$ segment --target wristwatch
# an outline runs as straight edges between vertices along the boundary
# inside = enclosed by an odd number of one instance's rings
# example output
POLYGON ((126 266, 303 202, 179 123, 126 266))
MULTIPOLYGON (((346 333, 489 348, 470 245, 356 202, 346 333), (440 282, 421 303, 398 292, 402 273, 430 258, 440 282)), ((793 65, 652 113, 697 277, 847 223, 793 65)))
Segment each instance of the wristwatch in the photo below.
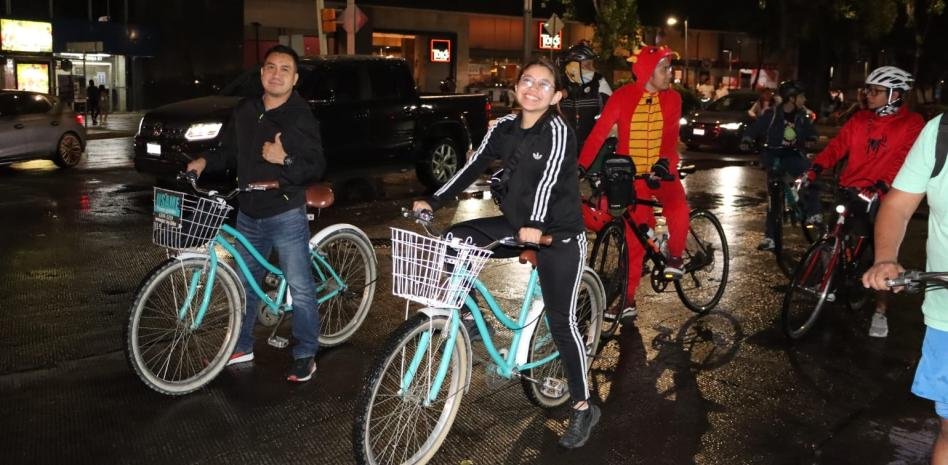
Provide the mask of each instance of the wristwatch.
POLYGON ((284 167, 289 167, 293 165, 294 159, 288 154, 287 154, 284 159, 283 164, 284 167))

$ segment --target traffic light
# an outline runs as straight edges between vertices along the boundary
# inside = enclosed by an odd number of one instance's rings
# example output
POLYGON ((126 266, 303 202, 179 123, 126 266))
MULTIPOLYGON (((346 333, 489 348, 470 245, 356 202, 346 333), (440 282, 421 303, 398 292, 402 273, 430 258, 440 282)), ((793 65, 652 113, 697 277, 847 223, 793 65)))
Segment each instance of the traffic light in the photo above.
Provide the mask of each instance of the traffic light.
POLYGON ((332 8, 323 8, 321 12, 322 30, 324 34, 328 34, 335 33, 337 28, 336 17, 336 10, 332 8))

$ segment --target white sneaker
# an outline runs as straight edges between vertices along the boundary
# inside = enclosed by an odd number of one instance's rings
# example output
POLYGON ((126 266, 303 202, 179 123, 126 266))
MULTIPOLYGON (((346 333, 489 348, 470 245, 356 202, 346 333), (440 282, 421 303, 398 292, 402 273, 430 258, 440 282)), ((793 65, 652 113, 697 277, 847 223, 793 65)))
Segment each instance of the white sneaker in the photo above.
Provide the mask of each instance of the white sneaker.
POLYGON ((634 303, 632 305, 627 307, 621 311, 619 319, 622 324, 626 324, 632 321, 637 315, 637 309, 634 303))
POLYGON ((805 224, 813 225, 816 224, 822 224, 823 222, 823 217, 822 213, 815 213, 807 218, 805 221, 805 224))
POLYGON ((764 251, 771 251, 775 248, 775 244, 773 238, 765 237, 757 246, 757 250, 764 251))
POLYGON ((883 338, 887 337, 888 333, 887 317, 882 313, 874 312, 868 334, 871 337, 883 338))

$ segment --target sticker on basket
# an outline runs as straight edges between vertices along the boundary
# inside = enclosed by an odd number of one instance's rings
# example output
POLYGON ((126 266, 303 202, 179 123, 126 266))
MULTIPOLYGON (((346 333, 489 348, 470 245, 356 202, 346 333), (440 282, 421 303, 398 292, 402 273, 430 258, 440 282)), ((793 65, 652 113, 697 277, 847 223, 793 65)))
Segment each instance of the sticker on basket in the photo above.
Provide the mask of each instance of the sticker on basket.
POLYGON ((183 203, 184 203, 184 194, 178 192, 157 188, 154 189, 154 219, 156 222, 172 226, 177 228, 181 227, 183 203))

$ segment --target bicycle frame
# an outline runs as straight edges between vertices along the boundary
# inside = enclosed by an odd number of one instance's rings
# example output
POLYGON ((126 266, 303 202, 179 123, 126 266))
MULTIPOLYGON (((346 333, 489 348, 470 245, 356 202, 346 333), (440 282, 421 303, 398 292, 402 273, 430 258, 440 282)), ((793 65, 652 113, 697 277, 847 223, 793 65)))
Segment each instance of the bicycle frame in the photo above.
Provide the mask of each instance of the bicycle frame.
MULTIPOLYGON (((471 312, 476 325, 482 336, 484 345, 500 376, 509 379, 521 371, 536 368, 554 360, 560 355, 556 351, 540 360, 522 364, 517 364, 525 359, 527 346, 523 344, 525 332, 529 339, 539 322, 539 314, 542 309, 532 309, 532 302, 539 293, 538 272, 533 268, 529 278, 523 302, 516 322, 505 314, 488 289, 479 279, 475 279, 473 286, 484 300, 497 320, 515 334, 505 356, 496 348, 487 329, 486 323, 479 307, 469 294, 465 299, 465 305, 471 312)), ((458 309, 451 310, 449 334, 445 344, 445 351, 439 355, 441 357, 435 377, 423 403, 427 406, 436 400, 447 373, 460 327, 460 314, 458 309)), ((428 330, 422 336, 407 368, 402 377, 400 388, 402 394, 407 393, 431 342, 432 333, 428 330)))
MULTIPOLYGON (((218 266, 218 256, 215 246, 220 246, 233 256, 241 272, 255 293, 273 314, 277 314, 281 311, 292 312, 292 298, 287 292, 288 285, 284 272, 265 259, 239 231, 227 224, 223 224, 218 233, 209 245, 207 254, 209 259, 208 274, 208 283, 204 288, 201 304, 191 325, 192 330, 197 329, 201 324, 206 313, 218 266), (246 262, 235 246, 227 240, 225 234, 237 240, 266 271, 278 277, 277 294, 272 300, 253 278, 246 262), (286 304, 281 304, 285 298, 286 304)), ((320 283, 316 288, 318 305, 346 290, 347 286, 321 254, 315 252, 311 258, 320 283), (319 296, 332 283, 336 283, 336 288, 329 292, 319 296)), ((187 297, 178 312, 178 319, 182 321, 187 313, 189 305, 197 293, 203 271, 192 274, 187 297)))

